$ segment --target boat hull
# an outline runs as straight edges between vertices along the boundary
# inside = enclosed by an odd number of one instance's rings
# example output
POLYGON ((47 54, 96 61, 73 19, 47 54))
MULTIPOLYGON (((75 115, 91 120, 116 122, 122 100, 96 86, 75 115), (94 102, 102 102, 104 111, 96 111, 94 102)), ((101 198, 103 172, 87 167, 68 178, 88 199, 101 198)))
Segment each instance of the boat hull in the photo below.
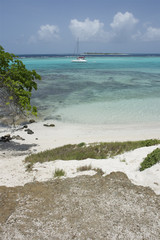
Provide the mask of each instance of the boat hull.
POLYGON ((76 60, 72 60, 72 62, 77 63, 83 63, 88 62, 84 59, 74 59, 76 60))

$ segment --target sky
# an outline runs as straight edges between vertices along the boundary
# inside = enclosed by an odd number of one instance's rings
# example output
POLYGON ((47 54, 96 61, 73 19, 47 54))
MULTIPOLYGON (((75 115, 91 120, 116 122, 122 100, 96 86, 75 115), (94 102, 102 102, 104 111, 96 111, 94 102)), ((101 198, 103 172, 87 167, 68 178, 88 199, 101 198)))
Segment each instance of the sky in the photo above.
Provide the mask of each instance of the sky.
POLYGON ((81 53, 88 52, 127 53, 160 53, 160 0, 0 0, 0 43, 6 51, 18 54, 64 54, 74 53, 77 39, 79 39, 81 53))

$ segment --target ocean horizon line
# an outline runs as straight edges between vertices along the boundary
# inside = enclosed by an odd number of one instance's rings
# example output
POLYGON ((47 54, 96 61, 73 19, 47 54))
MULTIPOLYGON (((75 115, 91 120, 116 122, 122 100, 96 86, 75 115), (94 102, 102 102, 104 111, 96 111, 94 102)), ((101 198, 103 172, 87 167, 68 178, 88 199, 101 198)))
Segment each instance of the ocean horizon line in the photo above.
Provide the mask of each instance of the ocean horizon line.
MULTIPOLYGON (((130 57, 128 56, 135 57, 146 57, 160 57, 160 53, 80 53, 79 55, 83 55, 87 57, 130 57)), ((22 53, 24 54, 15 54, 16 57, 21 57, 19 58, 28 57, 73 57, 77 56, 76 54, 70 53, 26 53, 28 54, 22 53)))

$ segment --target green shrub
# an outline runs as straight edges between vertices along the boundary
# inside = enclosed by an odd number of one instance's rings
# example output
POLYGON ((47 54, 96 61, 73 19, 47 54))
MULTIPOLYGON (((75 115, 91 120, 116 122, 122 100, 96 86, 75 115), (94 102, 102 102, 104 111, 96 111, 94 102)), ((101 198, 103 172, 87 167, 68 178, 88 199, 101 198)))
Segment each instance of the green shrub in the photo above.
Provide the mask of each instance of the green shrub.
POLYGON ((77 145, 78 147, 82 147, 86 145, 84 142, 82 142, 77 145))
POLYGON ((154 150, 154 151, 147 155, 147 156, 141 164, 140 171, 142 171, 146 169, 147 168, 149 168, 155 164, 159 162, 160 162, 160 149, 158 148, 154 150))
POLYGON ((65 176, 65 171, 62 169, 55 169, 54 176, 55 177, 60 177, 65 176))

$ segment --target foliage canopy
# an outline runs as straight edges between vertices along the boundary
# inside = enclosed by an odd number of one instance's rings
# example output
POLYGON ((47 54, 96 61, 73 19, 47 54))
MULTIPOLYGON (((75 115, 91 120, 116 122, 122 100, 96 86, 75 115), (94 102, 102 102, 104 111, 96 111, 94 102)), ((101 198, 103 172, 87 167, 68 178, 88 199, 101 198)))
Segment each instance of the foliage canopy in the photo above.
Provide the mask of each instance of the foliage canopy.
POLYGON ((160 162, 160 149, 158 148, 154 150, 154 151, 147 155, 147 156, 141 164, 140 171, 142 171, 146 169, 146 168, 150 168, 151 167, 157 163, 160 162))
POLYGON ((21 61, 13 54, 4 51, 3 47, 1 45, 0 48, 0 107, 4 109, 4 108, 8 110, 9 111, 11 115, 16 115, 27 112, 32 114, 37 115, 37 109, 35 106, 31 106, 30 99, 31 101, 31 94, 33 90, 37 90, 37 85, 36 80, 40 80, 41 76, 34 70, 31 71, 26 69, 26 68, 22 61, 21 61))

